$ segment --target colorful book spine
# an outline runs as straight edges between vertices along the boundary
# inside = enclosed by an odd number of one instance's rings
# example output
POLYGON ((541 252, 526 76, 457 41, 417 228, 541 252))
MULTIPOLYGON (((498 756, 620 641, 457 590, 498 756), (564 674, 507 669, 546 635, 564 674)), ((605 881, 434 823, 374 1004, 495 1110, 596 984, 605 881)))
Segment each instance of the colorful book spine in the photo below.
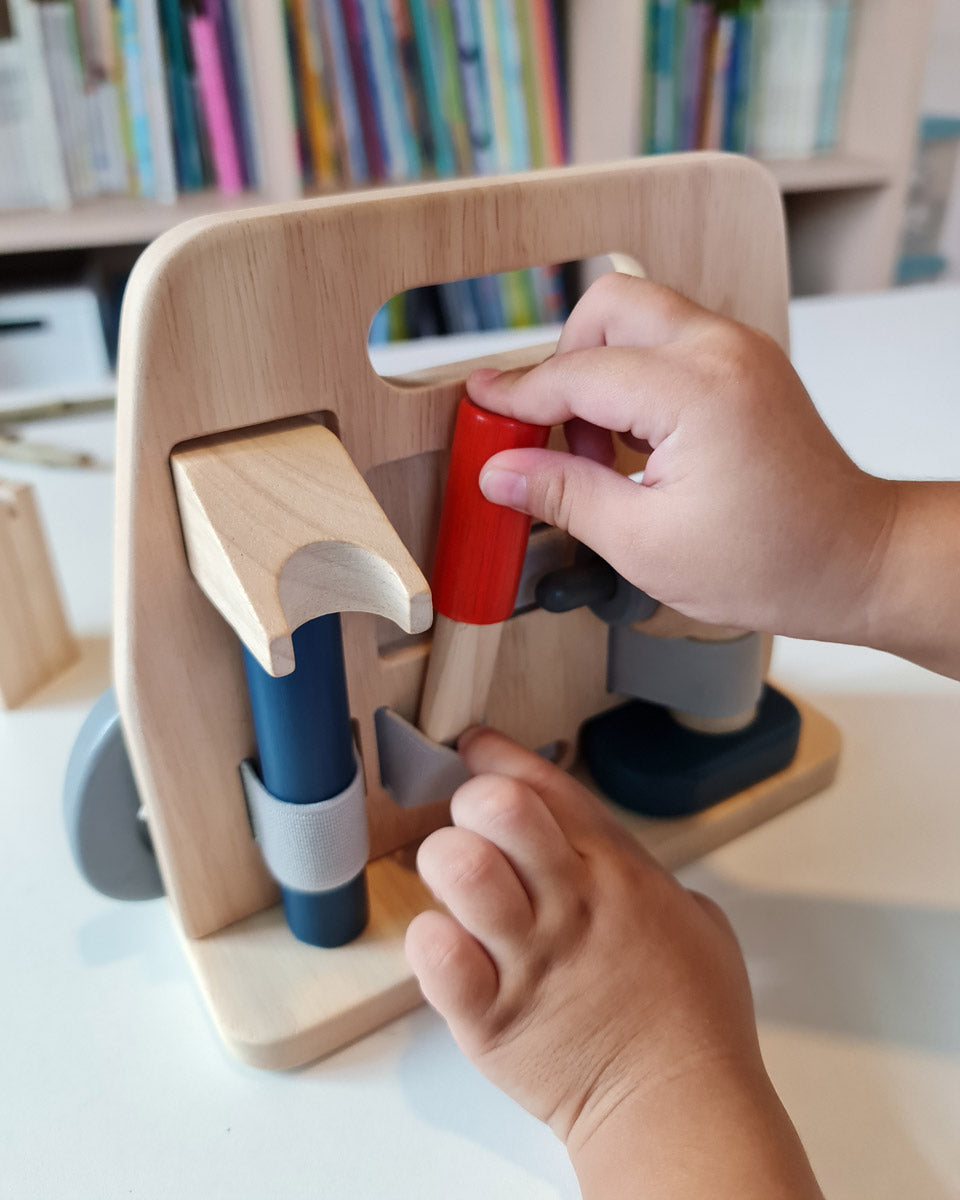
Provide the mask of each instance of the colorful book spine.
POLYGON ((113 59, 111 78, 117 96, 117 106, 121 143, 126 166, 127 182, 127 191, 135 195, 138 189, 137 159, 128 94, 127 71, 125 57, 121 49, 122 43, 122 15, 119 9, 111 3, 110 14, 116 50, 113 59))
POLYGON ((643 45, 642 93, 641 110, 641 149, 644 154, 653 153, 656 97, 656 90, 659 4, 658 0, 646 0, 643 45))
POLYGON ((188 17, 188 31, 196 65, 207 130, 209 137, 218 188, 226 195, 236 195, 243 190, 243 180, 235 134, 232 122, 215 26, 211 17, 204 12, 188 17))
POLYGON ((385 303, 375 314, 368 334, 368 344, 372 346, 386 344, 389 340, 389 312, 388 307, 385 303))
POLYGON ((411 95, 406 83, 405 73, 400 44, 400 33, 394 17, 395 0, 377 0, 380 25, 386 62, 390 102, 396 114, 405 163, 405 178, 416 179, 421 177, 422 167, 414 107, 411 95))
POLYGON ((703 149, 722 150, 728 100, 732 50, 737 19, 730 13, 723 13, 718 18, 712 44, 709 68, 706 106, 702 142, 703 149))
POLYGON ((330 186, 335 182, 336 174, 332 134, 318 67, 318 45, 312 34, 307 0, 291 0, 290 10, 294 36, 295 58, 294 66, 299 87, 314 179, 320 186, 330 186))
POLYGON ((88 87, 96 91, 107 141, 109 165, 102 181, 103 190, 113 193, 127 193, 130 187, 130 162, 125 141, 123 89, 121 79, 122 59, 117 50, 110 0, 94 0, 99 41, 99 50, 92 49, 87 69, 88 87))
POLYGON ((673 151, 679 150, 682 133, 681 125, 683 106, 683 83, 682 78, 683 58, 686 41, 686 31, 689 19, 690 0, 676 0, 673 39, 671 54, 671 76, 670 99, 672 107, 673 151))
POLYGON ((174 139, 175 159, 179 184, 182 190, 196 190, 203 187, 204 180, 191 83, 179 0, 160 0, 160 23, 165 55, 167 79, 174 139))
POLYGON ((408 146, 402 123, 404 104, 399 88, 399 79, 392 68, 380 0, 360 0, 360 8, 364 31, 365 49, 369 75, 373 83, 373 100, 377 114, 377 123, 383 143, 387 179, 398 181, 411 177, 412 169, 408 159, 408 146))
POLYGON ((508 120, 509 154, 509 170, 525 170, 531 165, 531 156, 523 78, 523 63, 516 14, 516 0, 496 0, 497 35, 503 78, 508 120))
POLYGON ((722 145, 724 149, 737 153, 746 153, 749 140, 748 125, 751 81, 753 72, 754 42, 754 14, 743 13, 734 17, 734 30, 730 56, 729 74, 722 145))
POLYGON ((503 309, 503 300, 499 282, 496 276, 482 276, 475 280, 476 290, 478 298, 478 305, 482 326, 485 330, 494 330, 503 328, 506 324, 503 309))
POLYGON ((425 103, 433 139, 434 153, 434 166, 437 176, 443 178, 453 176, 458 169, 452 136, 443 111, 440 86, 439 53, 432 30, 432 24, 429 0, 410 0, 410 10, 423 84, 425 103))
POLYGON ((529 150, 529 164, 534 167, 543 167, 547 164, 545 134, 540 91, 537 78, 535 42, 531 6, 527 0, 521 0, 515 6, 516 20, 521 67, 521 73, 529 150))
POLYGON ((503 69, 500 56, 497 26, 496 0, 478 0, 481 41, 480 45, 484 75, 488 83, 493 133, 493 148, 492 155, 496 163, 496 170, 509 170, 509 123, 503 69))
POLYGON ((124 62, 124 77, 132 143, 136 166, 137 191, 142 198, 156 198, 156 184, 149 116, 142 69, 137 5, 135 0, 113 0, 119 12, 120 28, 120 44, 124 62))
POLYGON ((253 187, 257 182, 256 153, 251 115, 250 90, 247 72, 248 65, 243 56, 242 43, 242 27, 239 15, 235 8, 236 0, 208 0, 217 33, 232 121, 234 127, 244 186, 253 187))
POLYGON ((418 59, 416 42, 408 0, 389 0, 392 27, 397 44, 397 50, 406 103, 417 146, 422 172, 432 172, 435 157, 433 139, 418 59))
POLYGON ((851 22, 852 0, 830 0, 828 17, 827 40, 823 87, 818 122, 816 147, 819 152, 830 152, 837 144, 851 22))
POLYGON ((460 173, 470 173, 473 163, 467 116, 461 86, 456 37, 451 9, 448 0, 431 0, 430 6, 432 38, 435 49, 434 62, 439 74, 439 87, 441 104, 452 142, 456 169, 460 173))
POLYGON ((357 184, 366 183, 370 177, 364 134, 351 66, 350 51, 339 0, 319 0, 324 30, 329 47, 333 81, 333 96, 341 131, 342 160, 348 181, 357 184))
POLYGON ((238 77, 242 107, 245 119, 241 131, 241 135, 249 176, 248 187, 260 187, 264 181, 262 135, 259 125, 260 117, 257 110, 251 38, 252 34, 249 23, 246 0, 228 0, 227 6, 236 49, 238 77))
POLYGON ((501 277, 504 285, 505 305, 511 327, 523 327, 539 323, 539 312, 529 271, 517 270, 504 273, 501 277))
POLYGON ((653 45, 653 106, 651 152, 657 154, 670 152, 675 149, 677 140, 675 119, 676 115, 674 100, 674 60, 676 40, 677 0, 657 0, 656 34, 653 45))
POLYGON ((363 131, 365 150, 371 178, 379 181, 386 178, 386 164, 384 154, 384 138, 378 124, 378 118, 374 95, 375 83, 369 69, 369 48, 366 41, 359 0, 341 0, 342 9, 361 127, 363 131))
POLYGON ((166 87, 158 14, 155 0, 137 0, 137 22, 140 45, 140 65, 147 110, 155 184, 155 199, 165 203, 173 203, 177 194, 171 125, 166 87))
POLYGON ((484 176, 497 170, 497 159, 494 142, 493 118, 488 77, 484 69, 479 9, 471 0, 452 0, 451 4, 459 61, 462 90, 471 146, 473 171, 484 176))
POLYGON ((559 51, 555 11, 552 0, 531 0, 534 41, 533 51, 541 106, 545 160, 547 165, 554 166, 562 165, 567 157, 564 126, 563 99, 559 70, 559 51))
POLYGON ((695 0, 689 5, 684 35, 682 62, 681 104, 678 149, 689 151, 699 149, 704 109, 706 73, 709 47, 712 43, 715 20, 714 7, 706 0, 695 0))
POLYGON ((306 122, 305 105, 297 62, 297 48, 291 0, 282 0, 281 8, 286 54, 287 78, 289 82, 289 91, 292 104, 293 126, 295 132, 299 170, 299 183, 312 182, 314 178, 314 167, 306 122))

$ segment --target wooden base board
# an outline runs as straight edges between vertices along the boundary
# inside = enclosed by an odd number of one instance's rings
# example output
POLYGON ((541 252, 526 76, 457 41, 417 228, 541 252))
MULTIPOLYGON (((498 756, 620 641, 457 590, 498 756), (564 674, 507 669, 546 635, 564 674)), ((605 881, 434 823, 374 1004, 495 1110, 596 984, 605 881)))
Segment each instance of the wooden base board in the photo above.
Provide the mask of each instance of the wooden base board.
MULTIPOLYGON (((325 951, 297 942, 287 930, 280 906, 259 912, 201 940, 184 937, 187 952, 221 1036, 230 1050, 242 1061, 261 1068, 286 1069, 320 1058, 417 1006, 423 1000, 403 954, 404 931, 414 915, 434 903, 414 872, 390 859, 380 859, 368 867, 372 918, 364 935, 349 946, 325 951)), ((649 820, 614 807, 613 811, 666 868, 674 870, 714 850, 826 787, 835 775, 841 740, 836 726, 816 710, 793 697, 803 719, 797 758, 787 769, 703 813, 677 820, 649 820)))

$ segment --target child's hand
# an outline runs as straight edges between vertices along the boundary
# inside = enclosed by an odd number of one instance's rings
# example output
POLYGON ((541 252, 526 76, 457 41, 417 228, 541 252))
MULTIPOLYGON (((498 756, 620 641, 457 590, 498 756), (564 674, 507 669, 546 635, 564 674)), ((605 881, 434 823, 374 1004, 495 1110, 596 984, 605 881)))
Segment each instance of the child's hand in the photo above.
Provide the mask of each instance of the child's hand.
POLYGON ((542 424, 565 423, 572 454, 530 450, 504 452, 489 461, 480 479, 485 496, 565 529, 595 550, 631 582, 688 616, 716 624, 835 640, 872 641, 870 597, 882 565, 897 506, 896 486, 859 471, 830 435, 781 349, 768 336, 708 312, 664 287, 622 275, 607 275, 589 289, 564 326, 555 356, 526 373, 477 371, 467 380, 470 397, 486 408, 542 424), (613 453, 610 430, 651 451, 642 486, 610 470, 613 453))
POLYGON ((490 1079, 546 1123, 565 1141, 586 1197, 771 1197, 820 1195, 799 1143, 767 1078, 759 1055, 748 980, 735 938, 723 915, 709 900, 685 890, 626 834, 593 795, 561 770, 488 728, 466 733, 459 748, 475 777, 454 795, 452 810, 455 826, 439 830, 423 843, 417 860, 422 876, 450 913, 424 912, 409 925, 406 952, 427 999, 444 1016, 461 1048, 490 1079))

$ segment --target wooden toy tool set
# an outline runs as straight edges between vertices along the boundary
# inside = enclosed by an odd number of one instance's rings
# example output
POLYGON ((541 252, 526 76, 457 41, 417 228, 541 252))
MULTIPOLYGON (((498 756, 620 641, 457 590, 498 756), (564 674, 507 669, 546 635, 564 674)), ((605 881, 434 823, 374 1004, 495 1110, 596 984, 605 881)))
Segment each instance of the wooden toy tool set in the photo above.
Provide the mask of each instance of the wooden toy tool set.
MULTIPOLYGON (((449 796, 464 774, 450 743, 467 724, 482 718, 591 781, 610 757, 628 786, 645 764, 623 760, 621 731, 591 725, 592 767, 577 756, 582 726, 623 710, 626 695, 637 708, 617 721, 673 720, 666 712, 690 711, 677 749, 686 767, 694 743, 730 746, 766 714, 768 638, 691 625, 637 592, 555 529, 526 527, 512 512, 477 531, 477 465, 500 445, 542 443, 548 432, 502 420, 461 405, 470 362, 393 380, 378 377, 369 362, 366 331, 383 301, 411 287, 617 252, 643 264, 650 277, 787 343, 787 268, 780 197, 773 179, 748 160, 708 154, 364 193, 193 221, 157 240, 142 257, 129 284, 121 332, 117 510, 116 685, 123 734, 166 892, 201 987, 227 1045, 250 1064, 283 1068, 320 1056, 420 1002, 401 948, 406 923, 430 901, 411 866, 411 847, 448 818, 449 796), (466 465, 449 464, 459 410, 466 465), (714 681, 700 689, 700 662, 714 681)), ((683 817, 657 821, 618 808, 626 824, 671 868, 692 859, 828 784, 838 757, 837 731, 813 709, 784 700, 791 713, 762 779, 744 780, 708 754, 683 817), (727 799, 692 813, 717 797, 698 789, 723 774, 727 799)), ((484 365, 533 363, 550 349, 485 359, 484 365)))

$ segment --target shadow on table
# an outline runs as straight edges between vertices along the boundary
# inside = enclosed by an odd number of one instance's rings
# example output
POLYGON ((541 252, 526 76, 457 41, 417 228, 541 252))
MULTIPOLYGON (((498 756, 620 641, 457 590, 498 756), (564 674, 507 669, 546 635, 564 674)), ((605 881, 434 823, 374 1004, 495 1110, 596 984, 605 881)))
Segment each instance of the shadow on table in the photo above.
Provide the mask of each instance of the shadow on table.
POLYGON ((758 1018, 948 1055, 960 1055, 960 910, 881 904, 743 888, 711 872, 701 871, 693 882, 718 902, 731 919, 752 968, 758 1018))
MULTIPOLYGON (((706 892, 722 906, 734 925, 749 964, 758 1022, 768 1029, 794 1029, 848 1041, 828 1079, 810 1078, 820 1057, 815 1048, 807 1071, 793 1063, 794 1088, 822 1093, 821 1101, 807 1113, 803 1133, 827 1194, 851 1196, 869 1194, 880 1200, 915 1194, 945 1200, 955 1194, 956 1179, 942 1161, 947 1148, 938 1141, 950 1119, 946 1114, 933 1123, 942 1132, 933 1140, 916 1136, 925 1123, 923 1111, 907 1111, 897 1083, 900 1067, 877 1059, 871 1049, 879 1044, 907 1056, 956 1060, 960 1053, 960 911, 941 908, 865 902, 745 888, 702 866, 689 873, 685 882, 706 892)), ((914 1104, 935 1085, 915 1083, 914 1104)))
POLYGON ((417 1024, 417 1036, 403 1056, 398 1070, 407 1102, 421 1118, 437 1128, 452 1132, 521 1168, 533 1178, 555 1189, 558 1200, 577 1200, 581 1193, 563 1146, 547 1127, 532 1117, 487 1080, 454 1046, 450 1033, 435 1014, 423 1009, 417 1024))
MULTIPOLYGON (((710 894, 730 916, 753 969, 758 1018, 949 1055, 960 1055, 960 907, 876 901, 791 890, 754 888, 718 871, 708 860, 685 871, 684 881, 710 894)), ((907 879, 922 877, 924 855, 941 875, 951 853, 960 872, 960 844, 943 846, 960 824, 953 807, 959 802, 953 764, 960 727, 960 689, 933 680, 931 693, 871 695, 831 694, 808 697, 838 724, 845 740, 838 783, 823 799, 823 822, 796 821, 791 830, 790 855, 796 862, 795 878, 802 880, 806 861, 817 876, 835 874, 847 857, 858 880, 867 880, 870 892, 883 896, 886 881, 903 869, 907 879)))

